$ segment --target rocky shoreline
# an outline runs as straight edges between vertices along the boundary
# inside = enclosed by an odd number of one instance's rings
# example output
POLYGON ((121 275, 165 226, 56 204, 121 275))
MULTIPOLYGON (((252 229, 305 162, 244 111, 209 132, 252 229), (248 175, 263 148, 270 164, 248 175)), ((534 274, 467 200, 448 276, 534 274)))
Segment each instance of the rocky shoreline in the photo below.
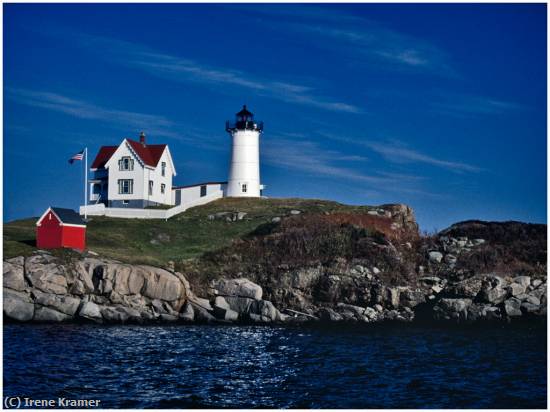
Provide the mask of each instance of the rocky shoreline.
MULTIPOLYGON (((430 272, 403 286, 387 285, 378 276, 381 270, 354 262, 337 262, 332 269, 306 268, 282 273, 276 287, 260 285, 256 277, 217 278, 208 282, 204 296, 195 295, 186 276, 174 270, 142 265, 132 265, 88 255, 71 261, 62 261, 46 251, 38 251, 29 257, 17 257, 3 261, 4 321, 9 322, 80 322, 107 324, 209 323, 216 324, 252 323, 257 324, 307 324, 325 322, 344 324, 380 324, 386 322, 410 322, 431 321, 441 323, 512 322, 545 318, 547 305, 546 278, 526 276, 498 276, 494 274, 475 274, 467 278, 447 279, 430 272), (304 297, 314 287, 325 294, 314 293, 304 297), (357 305, 359 293, 365 305, 357 305)), ((449 257, 484 241, 442 239, 447 253, 434 250, 428 252, 430 264, 452 266, 456 261, 449 257)))

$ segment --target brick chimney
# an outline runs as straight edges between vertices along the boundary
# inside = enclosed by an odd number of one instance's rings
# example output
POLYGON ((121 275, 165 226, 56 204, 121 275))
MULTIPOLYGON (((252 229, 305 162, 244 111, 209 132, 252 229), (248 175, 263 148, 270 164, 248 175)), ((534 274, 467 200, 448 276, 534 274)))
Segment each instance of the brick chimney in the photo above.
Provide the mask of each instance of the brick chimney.
POLYGON ((142 131, 140 134, 140 140, 139 140, 143 147, 147 146, 146 145, 145 138, 145 133, 142 131))

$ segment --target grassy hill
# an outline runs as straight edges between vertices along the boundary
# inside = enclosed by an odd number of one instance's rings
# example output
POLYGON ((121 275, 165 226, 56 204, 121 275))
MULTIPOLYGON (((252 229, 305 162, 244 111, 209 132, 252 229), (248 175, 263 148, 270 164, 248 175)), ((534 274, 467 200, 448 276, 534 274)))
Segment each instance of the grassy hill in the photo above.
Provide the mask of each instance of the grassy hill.
MULTIPOLYGON (((102 217, 90 217, 87 229, 87 248, 106 257, 129 262, 162 265, 169 261, 179 261, 200 256, 205 252, 219 249, 231 244, 233 240, 244 237, 275 217, 289 216, 292 210, 298 210, 304 214, 316 214, 328 212, 364 213, 373 208, 368 206, 348 206, 335 202, 310 199, 247 199, 225 198, 189 210, 166 221, 155 219, 122 219, 102 217), (215 216, 224 212, 242 212, 247 213, 242 220, 226 221, 225 216, 215 216)), ((27 255, 35 251, 35 225, 37 218, 30 218, 11 222, 4 224, 4 258, 20 255, 27 255)))

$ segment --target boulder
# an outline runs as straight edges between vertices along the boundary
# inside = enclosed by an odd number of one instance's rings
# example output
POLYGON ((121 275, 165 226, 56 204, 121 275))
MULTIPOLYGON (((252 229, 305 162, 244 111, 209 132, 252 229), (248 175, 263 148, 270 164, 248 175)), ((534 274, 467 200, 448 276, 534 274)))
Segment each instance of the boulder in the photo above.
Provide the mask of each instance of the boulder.
POLYGON ((336 322, 344 320, 343 319, 343 317, 337 312, 332 309, 324 307, 318 310, 317 315, 321 320, 326 321, 336 322))
POLYGON ((115 323, 138 322, 142 322, 141 313, 134 309, 121 306, 107 306, 100 309, 101 314, 107 322, 115 323))
POLYGON ((100 307, 96 304, 92 302, 83 302, 81 307, 78 313, 78 316, 84 319, 90 320, 97 323, 102 323, 103 319, 101 314, 100 307))
POLYGON ((194 312, 195 316, 194 315, 194 320, 200 323, 211 323, 216 321, 216 318, 206 310, 203 307, 199 306, 193 305, 194 312))
POLYGON ((207 311, 212 311, 213 309, 208 299, 200 298, 194 295, 195 294, 190 294, 188 297, 188 301, 191 303, 194 308, 199 307, 207 311))
POLYGON ((532 281, 532 284, 533 288, 536 288, 540 286, 543 282, 541 279, 536 279, 532 281))
POLYGON ((262 288, 258 285, 245 278, 241 278, 239 279, 220 279, 212 282, 211 286, 215 294, 225 296, 232 296, 248 298, 259 300, 262 298, 262 288))
POLYGON ((440 263, 443 258, 443 254, 441 252, 437 251, 430 251, 428 254, 428 255, 430 262, 435 263, 440 263))
POLYGON ((66 314, 50 308, 43 306, 37 306, 34 315, 33 320, 40 322, 63 322, 71 319, 72 317, 66 314))
POLYGON ((456 283, 448 285, 444 288, 444 292, 446 296, 458 298, 464 297, 467 298, 475 298, 481 290, 482 286, 482 279, 475 277, 473 277, 456 283))
POLYGON ((250 298, 230 296, 226 296, 225 299, 231 309, 235 311, 240 314, 246 314, 250 313, 250 306, 255 300, 250 298))
POLYGON ((414 290, 407 288, 400 292, 400 296, 399 299, 402 306, 409 308, 413 308, 422 303, 426 302, 425 294, 422 290, 418 289, 414 290))
POLYGON ((511 299, 507 299, 504 303, 504 311, 508 317, 517 317, 522 315, 521 308, 520 310, 521 305, 521 301, 519 299, 513 298, 509 298, 511 299))
POLYGON ((249 310, 250 310, 249 314, 254 314, 262 316, 264 318, 266 318, 270 321, 276 321, 279 316, 279 311, 275 307, 272 302, 264 300, 254 300, 251 304, 249 310))
POLYGON ((29 296, 23 293, 3 288, 3 311, 4 315, 13 320, 24 322, 32 320, 34 315, 34 305, 29 296))
POLYGON ((531 280, 530 276, 518 276, 513 279, 513 281, 517 284, 519 284, 526 288, 531 285, 531 280))
POLYGON ((80 299, 75 298, 70 296, 62 296, 53 294, 43 293, 38 291, 34 292, 35 296, 35 303, 50 308, 67 315, 73 317, 76 313, 80 305, 80 299))
POLYGON ((467 311, 469 307, 472 303, 472 299, 458 299, 444 298, 439 301, 434 307, 434 316, 439 319, 467 319, 467 311))
POLYGON ((386 287, 387 293, 387 299, 392 307, 394 308, 398 308, 400 303, 400 289, 395 287, 393 288, 388 287, 387 289, 386 287))
POLYGON ((67 279, 66 274, 63 270, 63 267, 59 266, 54 263, 50 263, 44 264, 33 261, 29 258, 26 264, 26 274, 28 279, 33 287, 47 293, 61 294, 59 295, 67 294, 67 279))
POLYGON ((336 307, 336 310, 345 317, 349 317, 348 313, 351 313, 355 319, 359 320, 363 320, 363 318, 367 315, 365 314, 366 308, 358 306, 342 303, 338 303, 336 307))
POLYGON ((160 299, 166 301, 175 301, 184 297, 186 292, 183 285, 178 278, 169 272, 163 269, 146 266, 141 266, 145 280, 145 285, 142 293, 143 295, 152 299, 160 299))
POLYGON ((239 317, 239 313, 228 308, 223 309, 215 306, 214 311, 214 316, 218 319, 224 320, 225 321, 234 322, 238 321, 239 317))
POLYGON ((217 296, 214 303, 213 307, 214 307, 213 313, 216 318, 228 321, 236 321, 239 317, 239 313, 230 309, 230 307, 226 300, 221 296, 217 296))
POLYGON ((4 287, 19 291, 23 291, 26 287, 24 276, 24 267, 18 264, 5 261, 3 263, 3 287, 4 287))
POLYGON ((187 302, 184 306, 179 316, 181 320, 182 320, 186 322, 191 322, 194 320, 195 314, 193 307, 191 303, 187 302))
POLYGON ((480 296, 483 301, 494 304, 494 305, 502 303, 506 298, 508 294, 507 290, 505 288, 507 283, 501 277, 495 276, 490 276, 483 279, 482 284, 482 289, 480 293, 480 296))
POLYGON ((540 306, 529 302, 522 302, 520 307, 523 312, 530 313, 535 313, 538 311, 539 311, 540 306))
POLYGON ((515 297, 524 294, 526 290, 526 286, 523 284, 518 283, 514 282, 510 284, 507 288, 507 290, 510 295, 515 297))
POLYGON ((534 305, 538 306, 541 304, 541 300, 535 296, 531 295, 527 295, 525 299, 523 301, 530 303, 534 305))

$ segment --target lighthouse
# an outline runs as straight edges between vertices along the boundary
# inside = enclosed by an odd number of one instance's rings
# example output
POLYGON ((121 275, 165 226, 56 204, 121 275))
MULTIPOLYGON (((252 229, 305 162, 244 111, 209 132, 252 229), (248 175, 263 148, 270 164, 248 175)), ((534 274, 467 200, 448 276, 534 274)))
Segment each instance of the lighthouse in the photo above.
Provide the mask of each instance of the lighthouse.
POLYGON ((226 131, 231 135, 232 141, 231 155, 227 188, 227 197, 260 197, 263 187, 260 182, 259 145, 260 135, 263 131, 263 122, 256 122, 252 113, 244 105, 241 111, 237 112, 235 122, 226 121, 226 131))

